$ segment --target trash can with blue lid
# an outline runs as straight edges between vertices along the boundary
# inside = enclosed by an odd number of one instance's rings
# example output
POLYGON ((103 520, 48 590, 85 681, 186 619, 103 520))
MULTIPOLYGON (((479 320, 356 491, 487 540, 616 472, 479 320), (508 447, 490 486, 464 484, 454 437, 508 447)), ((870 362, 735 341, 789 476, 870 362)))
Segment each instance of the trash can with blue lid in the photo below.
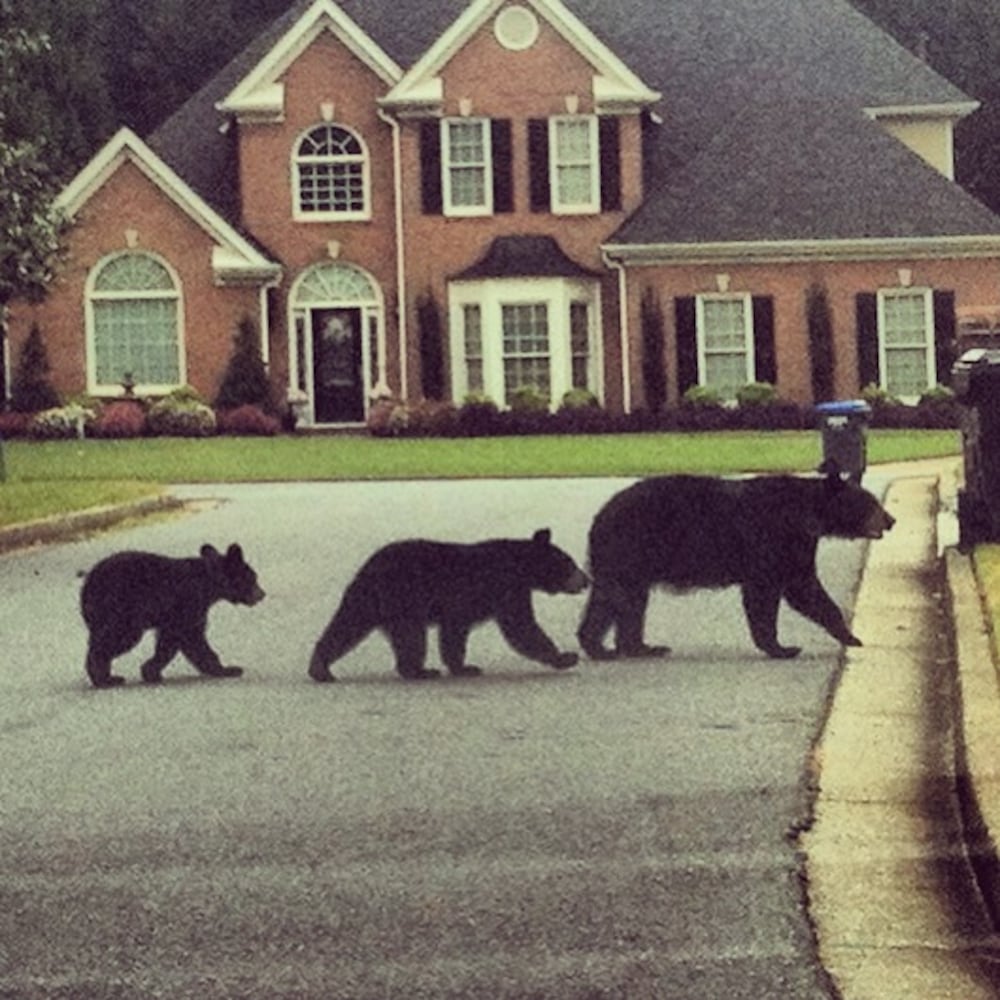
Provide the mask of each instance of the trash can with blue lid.
POLYGON ((964 549, 982 542, 1000 542, 1000 349, 976 349, 965 352, 952 368, 952 387, 957 399, 963 406, 962 422, 964 485, 958 494, 959 546, 964 549))
POLYGON ((822 470, 829 472, 836 472, 859 484, 867 466, 867 430, 871 409, 864 400, 846 400, 829 402, 816 405, 815 410, 820 420, 823 454, 822 470))

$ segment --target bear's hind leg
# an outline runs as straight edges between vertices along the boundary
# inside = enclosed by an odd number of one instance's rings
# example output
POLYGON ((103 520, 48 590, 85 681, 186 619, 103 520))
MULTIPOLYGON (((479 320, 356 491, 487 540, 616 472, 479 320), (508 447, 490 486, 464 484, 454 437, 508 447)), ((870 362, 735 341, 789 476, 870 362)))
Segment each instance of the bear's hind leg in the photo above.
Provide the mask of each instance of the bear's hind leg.
POLYGON ((616 629, 616 646, 619 657, 636 658, 664 656, 669 654, 670 650, 667 646, 649 646, 644 641, 645 618, 649 597, 649 587, 644 584, 634 584, 627 587, 622 586, 616 629))
POLYGON ((91 630, 85 664, 85 669, 94 688, 104 688, 118 686, 125 683, 125 678, 112 674, 112 660, 135 646, 142 637, 143 629, 134 629, 124 632, 118 632, 118 626, 106 628, 96 627, 91 630))
POLYGON ((777 620, 781 594, 779 590, 771 585, 756 583, 744 583, 742 590, 742 602, 753 640, 756 646, 772 658, 786 659, 795 657, 801 652, 800 647, 780 645, 777 638, 777 620))
POLYGON ((385 629, 396 657, 396 669, 401 678, 408 680, 419 680, 434 679, 440 676, 440 671, 425 668, 427 648, 427 624, 421 620, 402 620, 386 625, 385 629))
POLYGON ((445 619, 440 623, 439 642, 441 658, 452 676, 479 676, 482 672, 480 667, 465 663, 469 626, 467 622, 450 619, 445 619))
POLYGON ((320 637, 317 641, 311 657, 308 673, 313 680, 322 683, 334 682, 335 678, 330 671, 330 665, 338 659, 345 655, 372 631, 373 625, 363 616, 356 612, 357 601, 352 600, 350 591, 320 637))

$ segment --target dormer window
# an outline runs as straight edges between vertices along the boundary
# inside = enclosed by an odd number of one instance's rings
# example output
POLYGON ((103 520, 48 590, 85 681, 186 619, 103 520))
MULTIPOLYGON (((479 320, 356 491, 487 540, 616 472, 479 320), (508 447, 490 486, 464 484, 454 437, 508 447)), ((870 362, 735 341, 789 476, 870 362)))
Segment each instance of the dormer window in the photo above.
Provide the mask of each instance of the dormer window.
POLYGON ((365 219, 370 215, 368 188, 368 158, 361 140, 349 129, 337 124, 324 124, 311 129, 301 138, 296 148, 294 161, 295 217, 300 220, 365 219))

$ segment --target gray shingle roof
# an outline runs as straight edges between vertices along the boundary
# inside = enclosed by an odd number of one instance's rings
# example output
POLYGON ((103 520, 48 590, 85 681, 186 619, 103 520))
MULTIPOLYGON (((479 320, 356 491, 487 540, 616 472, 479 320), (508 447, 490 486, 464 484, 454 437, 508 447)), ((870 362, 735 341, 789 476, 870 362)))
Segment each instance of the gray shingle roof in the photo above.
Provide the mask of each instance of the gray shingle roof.
POLYGON ((593 277, 594 273, 574 261, 566 255, 554 237, 545 235, 516 235, 496 237, 481 258, 472 265, 453 277, 457 280, 472 280, 488 278, 523 277, 557 277, 568 278, 593 277))
MULTIPOLYGON (((568 7, 648 85, 664 95, 657 110, 664 123, 652 130, 647 147, 647 202, 615 237, 614 242, 722 241, 771 238, 828 239, 863 236, 958 235, 1000 232, 999 219, 864 118, 862 107, 962 103, 967 97, 842 0, 564 0, 568 7)), ((238 204, 233 136, 220 130, 225 118, 214 108, 309 6, 309 0, 300 0, 152 134, 149 144, 205 198, 237 222, 238 204)), ((464 0, 341 0, 341 7, 405 70, 468 5, 464 0)))
POLYGON ((1000 234, 1000 218, 907 149, 861 111, 825 102, 770 101, 742 106, 701 151, 654 186, 642 206, 608 242, 614 244, 630 244, 889 239, 1000 234))

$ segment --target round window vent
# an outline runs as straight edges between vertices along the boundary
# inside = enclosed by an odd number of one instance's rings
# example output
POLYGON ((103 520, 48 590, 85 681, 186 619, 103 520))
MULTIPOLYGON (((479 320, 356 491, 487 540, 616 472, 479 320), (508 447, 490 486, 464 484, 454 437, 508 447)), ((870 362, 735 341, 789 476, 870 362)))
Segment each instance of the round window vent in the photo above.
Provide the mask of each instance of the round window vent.
POLYGON ((523 50, 529 48, 536 41, 539 31, 538 21, 533 11, 523 5, 511 5, 504 8, 497 16, 494 27, 496 37, 500 44, 509 50, 523 50))

